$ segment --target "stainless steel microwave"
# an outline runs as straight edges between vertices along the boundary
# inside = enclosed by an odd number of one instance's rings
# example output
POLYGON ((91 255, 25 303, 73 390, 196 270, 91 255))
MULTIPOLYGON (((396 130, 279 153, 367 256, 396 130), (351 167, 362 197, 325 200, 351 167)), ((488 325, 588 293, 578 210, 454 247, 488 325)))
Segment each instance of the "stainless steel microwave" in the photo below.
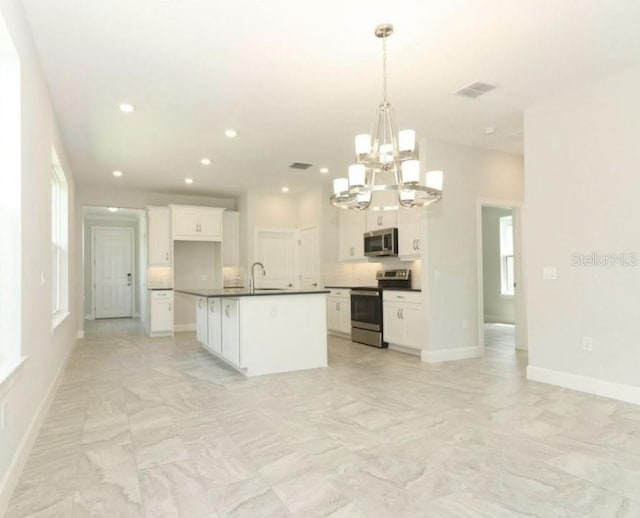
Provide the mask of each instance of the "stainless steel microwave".
POLYGON ((364 233, 364 255, 376 257, 381 256, 398 256, 398 228, 388 228, 364 233))

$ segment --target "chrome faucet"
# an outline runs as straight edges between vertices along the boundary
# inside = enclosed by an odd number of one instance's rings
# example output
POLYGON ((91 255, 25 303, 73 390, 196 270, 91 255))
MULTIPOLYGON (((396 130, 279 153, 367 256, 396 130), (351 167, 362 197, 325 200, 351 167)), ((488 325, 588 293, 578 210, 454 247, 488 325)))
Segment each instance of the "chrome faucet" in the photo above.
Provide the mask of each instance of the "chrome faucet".
POLYGON ((253 292, 255 291, 255 267, 258 266, 262 269, 262 273, 264 277, 266 275, 266 271, 263 264, 260 262, 254 262, 251 267, 250 287, 250 291, 253 292))

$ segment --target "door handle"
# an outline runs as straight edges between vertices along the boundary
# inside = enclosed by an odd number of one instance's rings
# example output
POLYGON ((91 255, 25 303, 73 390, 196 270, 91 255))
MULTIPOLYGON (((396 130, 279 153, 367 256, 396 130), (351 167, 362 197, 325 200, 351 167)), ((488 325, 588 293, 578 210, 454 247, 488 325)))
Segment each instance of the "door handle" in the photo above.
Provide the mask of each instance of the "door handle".
POLYGON ((127 275, 127 285, 130 286, 132 285, 132 275, 133 274, 129 273, 127 275))

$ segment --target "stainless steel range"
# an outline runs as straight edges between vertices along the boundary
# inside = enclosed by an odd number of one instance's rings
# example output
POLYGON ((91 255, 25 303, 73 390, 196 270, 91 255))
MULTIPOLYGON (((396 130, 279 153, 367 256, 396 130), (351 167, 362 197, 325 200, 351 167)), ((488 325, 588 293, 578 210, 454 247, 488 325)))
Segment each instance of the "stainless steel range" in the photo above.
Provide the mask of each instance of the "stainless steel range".
POLYGON ((392 270, 379 270, 376 275, 378 287, 369 287, 355 288, 351 290, 351 337, 353 341, 381 348, 388 345, 383 339, 383 315, 382 292, 384 288, 411 288, 410 269, 396 269, 392 270))

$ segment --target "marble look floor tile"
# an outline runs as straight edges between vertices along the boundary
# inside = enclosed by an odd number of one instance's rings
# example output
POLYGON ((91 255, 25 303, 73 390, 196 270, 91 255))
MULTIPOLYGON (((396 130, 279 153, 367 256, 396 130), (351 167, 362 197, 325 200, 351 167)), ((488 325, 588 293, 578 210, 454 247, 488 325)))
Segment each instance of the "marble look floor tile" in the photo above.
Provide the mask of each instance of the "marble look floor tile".
POLYGON ((225 486, 215 486, 209 490, 210 496, 216 504, 220 518, 241 518, 259 516, 263 518, 282 518, 291 517, 290 513, 273 491, 262 479, 257 477, 242 481, 225 486))
POLYGON ((83 518, 87 517, 98 518, 114 517, 121 518, 144 518, 144 513, 138 485, 127 487, 111 484, 97 484, 79 489, 75 494, 73 508, 73 518, 83 518))
POLYGON ((329 339, 329 368, 246 378, 201 348, 192 333, 176 333, 176 337, 148 338, 133 320, 116 320, 87 322, 84 339, 75 348, 6 513, 10 518, 62 516, 194 516, 198 518, 292 516, 299 518, 318 516, 361 518, 525 516, 529 518, 640 518, 640 475, 640 407, 525 380, 525 354, 488 345, 484 358, 430 365, 399 352, 369 348, 334 336, 329 339))
POLYGON ((181 462, 172 464, 165 464, 145 469, 140 472, 140 483, 147 516, 158 518, 182 517, 187 518, 213 515, 216 511, 214 504, 196 470, 190 462, 181 462))
POLYGON ((177 434, 170 437, 162 439, 156 442, 140 444, 134 444, 134 452, 138 468, 143 469, 158 465, 179 462, 189 459, 189 455, 182 440, 177 434))

